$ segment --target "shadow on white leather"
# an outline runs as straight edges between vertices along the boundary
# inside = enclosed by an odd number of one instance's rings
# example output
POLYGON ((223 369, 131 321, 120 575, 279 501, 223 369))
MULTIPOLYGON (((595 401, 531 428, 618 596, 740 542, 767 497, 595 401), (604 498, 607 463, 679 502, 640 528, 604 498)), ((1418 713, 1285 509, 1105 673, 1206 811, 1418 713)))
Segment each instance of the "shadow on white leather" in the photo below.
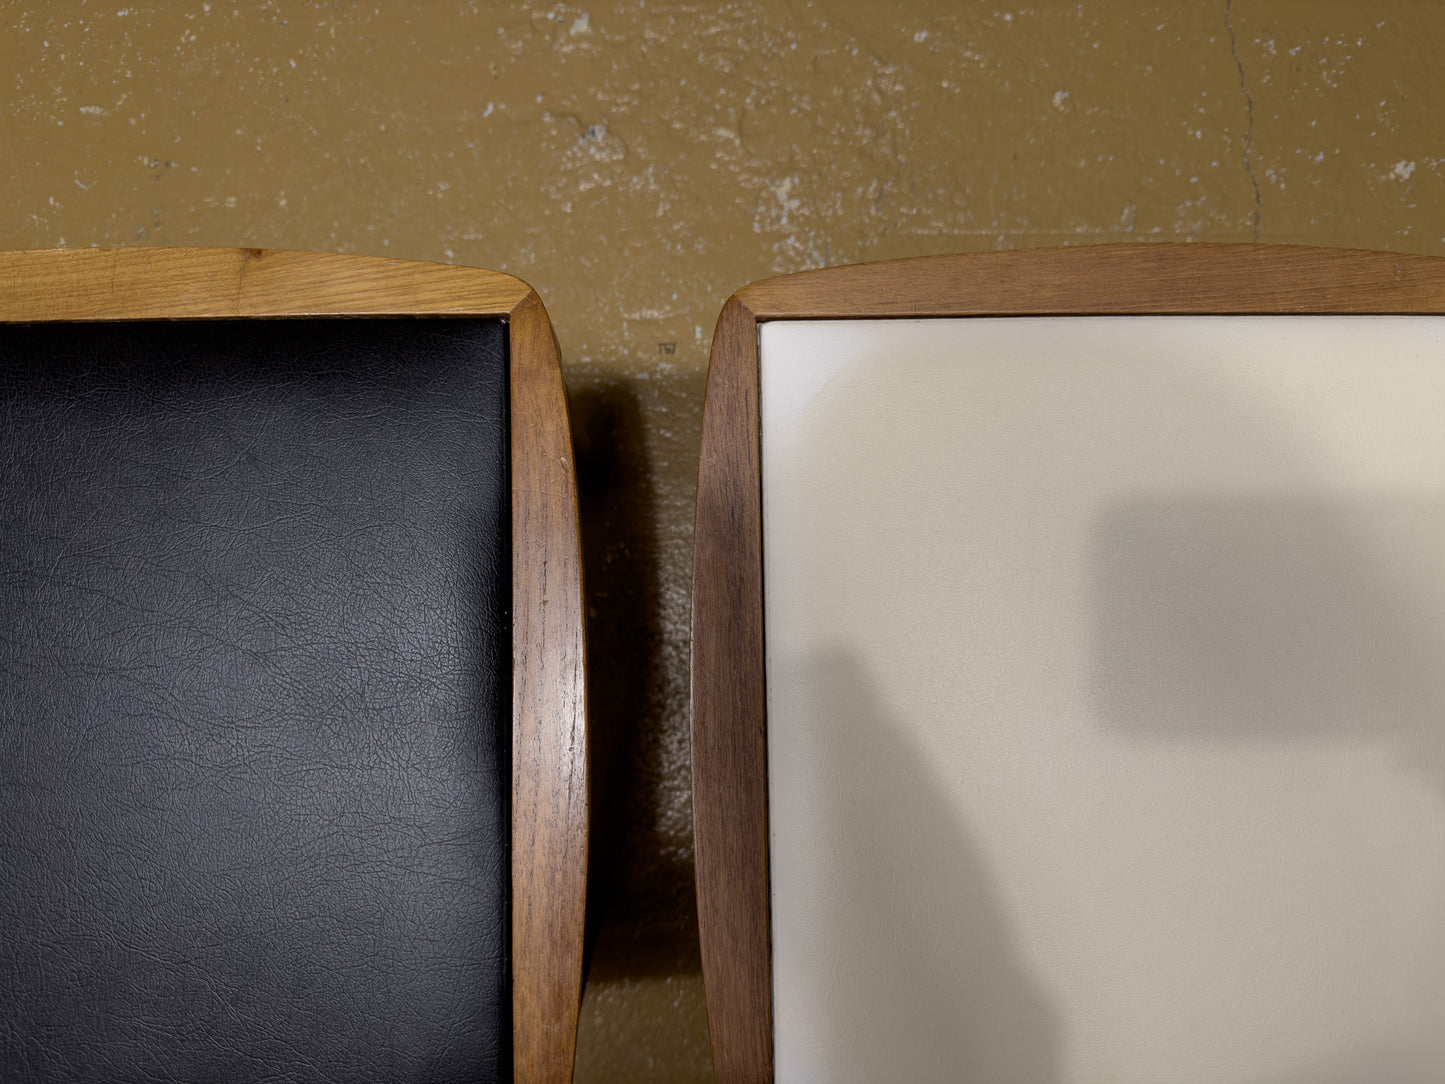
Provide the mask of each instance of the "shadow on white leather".
POLYGON ((834 1014, 842 1064, 875 1064, 892 1038, 869 1015, 896 1022, 895 1057, 919 1057, 912 1079, 960 1079, 915 1046, 937 1003, 959 1009, 955 1030, 932 1024, 946 1061, 959 1034, 977 1035, 964 1061, 999 1081, 1016 1065, 1062 1082, 1304 1080, 1319 1067, 1371 1064, 1370 1079, 1431 1082, 1445 1073, 1445 698, 1445 452, 1437 405, 1445 399, 1445 320, 1404 319, 1406 345, 1385 356, 1378 319, 1099 318, 764 324, 762 397, 769 719, 779 1080, 790 1062, 789 1013, 834 1014), (921 947, 928 953, 915 996, 879 962, 921 947), (1019 1041, 1047 1048, 1031 1066, 1019 1041), (831 930, 790 946, 793 930, 831 930), (885 948, 857 946, 871 929, 885 948), (992 1022, 974 1033, 971 1011, 992 1022))

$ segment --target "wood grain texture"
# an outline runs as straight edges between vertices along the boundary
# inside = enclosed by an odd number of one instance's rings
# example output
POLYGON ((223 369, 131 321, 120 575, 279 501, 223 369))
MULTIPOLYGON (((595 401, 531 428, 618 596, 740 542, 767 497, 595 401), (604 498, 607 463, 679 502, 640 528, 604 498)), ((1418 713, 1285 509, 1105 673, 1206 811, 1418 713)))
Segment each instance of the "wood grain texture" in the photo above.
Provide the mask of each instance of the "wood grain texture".
POLYGON ((513 843, 513 1010, 515 1080, 531 1082, 562 1082, 571 1080, 581 995, 588 846, 588 787, 582 579, 575 472, 564 390, 553 332, 540 300, 531 294, 510 313, 514 648, 513 843))
POLYGON ((714 337, 706 391, 694 540, 692 675, 693 806, 700 938, 714 1066, 719 1081, 770 1081, 773 1070, 770 973, 760 465, 758 439, 758 366, 756 320, 736 297, 723 309, 714 337))
POLYGON ((330 315, 505 315, 529 295, 530 287, 512 276, 489 270, 358 256, 253 249, 119 248, 0 252, 0 321, 24 322, 330 315))
POLYGON ((739 290, 722 311, 713 342, 703 425, 694 544, 692 716, 694 820, 700 936, 715 1071, 722 1084, 773 1079, 766 754, 765 666, 759 431, 758 320, 1128 314, 1445 314, 1445 259, 1372 252, 1280 246, 1163 244, 1104 246, 917 258, 811 271, 762 281, 739 290))
POLYGON ((741 289, 736 296, 760 319, 855 318, 984 315, 1395 313, 1434 311, 1445 305, 1445 259, 1353 250, 1260 245, 1132 244, 925 257, 817 270, 765 280, 741 289))
POLYGON ((516 1080, 558 1082, 571 1080, 581 991, 586 884, 588 797, 580 537, 570 429, 556 343, 543 305, 525 282, 490 270, 352 256, 260 250, 136 248, 0 252, 0 321, 22 322, 370 315, 492 316, 509 320, 513 605, 512 931, 514 1071, 516 1080))

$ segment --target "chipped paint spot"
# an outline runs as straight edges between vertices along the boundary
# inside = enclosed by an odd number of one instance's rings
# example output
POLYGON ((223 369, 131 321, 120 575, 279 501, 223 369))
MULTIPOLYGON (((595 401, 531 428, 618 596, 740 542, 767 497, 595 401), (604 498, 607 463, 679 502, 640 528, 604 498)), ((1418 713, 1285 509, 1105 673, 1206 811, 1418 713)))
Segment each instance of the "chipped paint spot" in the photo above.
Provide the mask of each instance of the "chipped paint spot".
POLYGON ((1407 181, 1416 169, 1416 162, 1401 160, 1396 163, 1391 172, 1390 176, 1401 181, 1407 181))

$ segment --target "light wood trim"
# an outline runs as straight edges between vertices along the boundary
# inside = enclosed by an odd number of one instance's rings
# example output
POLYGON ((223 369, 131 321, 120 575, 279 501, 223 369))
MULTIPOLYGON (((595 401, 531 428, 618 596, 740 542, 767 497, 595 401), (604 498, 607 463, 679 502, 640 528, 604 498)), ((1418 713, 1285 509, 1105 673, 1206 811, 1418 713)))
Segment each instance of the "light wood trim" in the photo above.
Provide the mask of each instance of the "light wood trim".
POLYGON ((722 1084, 773 1079, 766 757, 766 741, 757 323, 771 319, 1130 314, 1445 314, 1445 259, 1371 252, 1278 246, 1161 244, 1109 246, 918 258, 812 271, 765 280, 738 291, 722 311, 713 343, 704 411, 694 543, 692 701, 694 832, 702 961, 716 1076, 722 1084))
POLYGON ((254 249, 120 248, 0 252, 0 321, 30 322, 342 315, 506 315, 532 292, 522 280, 490 270, 360 256, 254 249))
POLYGON ((1415 255, 1292 246, 1171 244, 1093 246, 915 258, 798 273, 753 283, 735 295, 757 319, 853 318, 1006 315, 1393 313, 1438 311, 1445 307, 1445 260, 1415 255))
POLYGON ((699 930, 714 1067, 719 1081, 771 1080, 773 1068, 770 950, 764 677, 758 348, 755 318, 736 297, 723 309, 714 336, 706 390, 695 522, 692 631, 692 779, 699 930))
POLYGON ((588 845, 588 782, 582 579, 575 472, 564 390, 553 331, 540 301, 533 294, 511 312, 512 375, 511 392, 514 647, 513 844, 513 990, 514 1076, 517 1081, 571 1081, 581 994, 588 845))
POLYGON ((542 302, 523 281, 495 271, 365 257, 262 250, 139 248, 0 252, 0 322, 32 322, 321 316, 477 316, 507 319, 509 330, 513 652, 512 925, 513 1077, 524 1082, 566 1082, 572 1077, 581 989, 587 861, 588 794, 580 534, 570 431, 556 343, 542 302))

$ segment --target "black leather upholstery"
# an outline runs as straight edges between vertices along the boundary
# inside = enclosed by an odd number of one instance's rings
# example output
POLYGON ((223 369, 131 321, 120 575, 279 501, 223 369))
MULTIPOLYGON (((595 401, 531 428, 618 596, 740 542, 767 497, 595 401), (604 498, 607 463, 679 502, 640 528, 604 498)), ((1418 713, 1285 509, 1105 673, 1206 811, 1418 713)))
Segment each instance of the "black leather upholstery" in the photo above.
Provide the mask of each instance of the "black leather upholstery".
POLYGON ((493 1080, 509 1074, 510 535, 506 424, 506 326, 497 320, 254 321, 0 327, 0 1055, 1 1079, 493 1080))

